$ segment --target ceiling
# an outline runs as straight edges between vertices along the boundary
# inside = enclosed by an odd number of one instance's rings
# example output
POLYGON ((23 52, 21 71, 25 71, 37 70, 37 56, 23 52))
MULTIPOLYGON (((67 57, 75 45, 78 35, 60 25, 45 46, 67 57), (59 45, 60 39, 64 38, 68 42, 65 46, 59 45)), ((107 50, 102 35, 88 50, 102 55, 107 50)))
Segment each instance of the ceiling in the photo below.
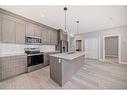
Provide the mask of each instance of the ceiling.
MULTIPOLYGON (((76 21, 79 20, 79 32, 82 33, 90 32, 109 28, 123 25, 127 25, 127 6, 67 6, 68 10, 67 11, 67 31, 70 33, 75 34, 76 32, 76 21)), ((57 29, 62 28, 63 30, 64 26, 64 12, 63 7, 65 6, 1 6, 2 9, 8 10, 12 12, 23 16, 41 23, 52 27, 57 29)))

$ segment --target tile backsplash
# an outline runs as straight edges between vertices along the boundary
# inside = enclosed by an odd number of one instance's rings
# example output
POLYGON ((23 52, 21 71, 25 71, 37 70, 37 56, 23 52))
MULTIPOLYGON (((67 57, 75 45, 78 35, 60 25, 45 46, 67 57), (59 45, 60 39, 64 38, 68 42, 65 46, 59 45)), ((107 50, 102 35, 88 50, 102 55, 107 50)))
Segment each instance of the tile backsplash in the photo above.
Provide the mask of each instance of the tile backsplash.
POLYGON ((24 53, 24 48, 36 48, 36 47, 40 48, 40 51, 43 52, 55 51, 55 46, 53 45, 26 45, 14 44, 10 44, 0 43, 0 55, 2 53, 3 54, 16 53, 24 53))

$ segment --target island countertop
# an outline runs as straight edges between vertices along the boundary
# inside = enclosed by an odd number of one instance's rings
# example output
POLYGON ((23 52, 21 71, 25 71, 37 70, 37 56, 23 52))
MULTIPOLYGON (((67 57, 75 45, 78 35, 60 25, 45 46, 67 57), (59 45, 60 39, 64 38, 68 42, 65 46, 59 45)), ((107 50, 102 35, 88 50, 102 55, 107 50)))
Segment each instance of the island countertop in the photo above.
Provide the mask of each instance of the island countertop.
POLYGON ((64 59, 71 60, 72 60, 83 55, 85 55, 85 52, 75 52, 70 54, 66 53, 53 54, 49 55, 51 56, 64 59))
POLYGON ((79 68, 83 66, 84 62, 85 53, 83 52, 74 52, 74 53, 69 52, 67 53, 51 54, 50 57, 50 78, 53 80, 61 86, 63 86, 67 81, 71 79, 74 74, 79 70, 79 68))

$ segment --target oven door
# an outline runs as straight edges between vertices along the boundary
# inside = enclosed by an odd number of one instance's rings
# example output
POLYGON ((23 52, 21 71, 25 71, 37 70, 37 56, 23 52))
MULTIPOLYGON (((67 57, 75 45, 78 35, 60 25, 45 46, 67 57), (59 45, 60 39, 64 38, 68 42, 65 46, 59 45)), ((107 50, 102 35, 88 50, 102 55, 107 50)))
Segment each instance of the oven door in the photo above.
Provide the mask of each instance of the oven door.
POLYGON ((32 55, 27 57, 28 64, 28 68, 30 66, 32 66, 44 63, 44 61, 43 54, 39 55, 32 55))

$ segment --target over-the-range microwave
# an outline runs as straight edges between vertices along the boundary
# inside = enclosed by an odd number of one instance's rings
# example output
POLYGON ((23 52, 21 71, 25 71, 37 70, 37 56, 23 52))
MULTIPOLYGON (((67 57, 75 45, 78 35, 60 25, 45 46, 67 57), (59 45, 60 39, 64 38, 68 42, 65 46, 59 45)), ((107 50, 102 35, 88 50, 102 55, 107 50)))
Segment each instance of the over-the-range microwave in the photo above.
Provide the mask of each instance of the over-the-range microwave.
POLYGON ((28 44, 41 44, 41 38, 37 37, 29 36, 25 36, 25 43, 28 44))

